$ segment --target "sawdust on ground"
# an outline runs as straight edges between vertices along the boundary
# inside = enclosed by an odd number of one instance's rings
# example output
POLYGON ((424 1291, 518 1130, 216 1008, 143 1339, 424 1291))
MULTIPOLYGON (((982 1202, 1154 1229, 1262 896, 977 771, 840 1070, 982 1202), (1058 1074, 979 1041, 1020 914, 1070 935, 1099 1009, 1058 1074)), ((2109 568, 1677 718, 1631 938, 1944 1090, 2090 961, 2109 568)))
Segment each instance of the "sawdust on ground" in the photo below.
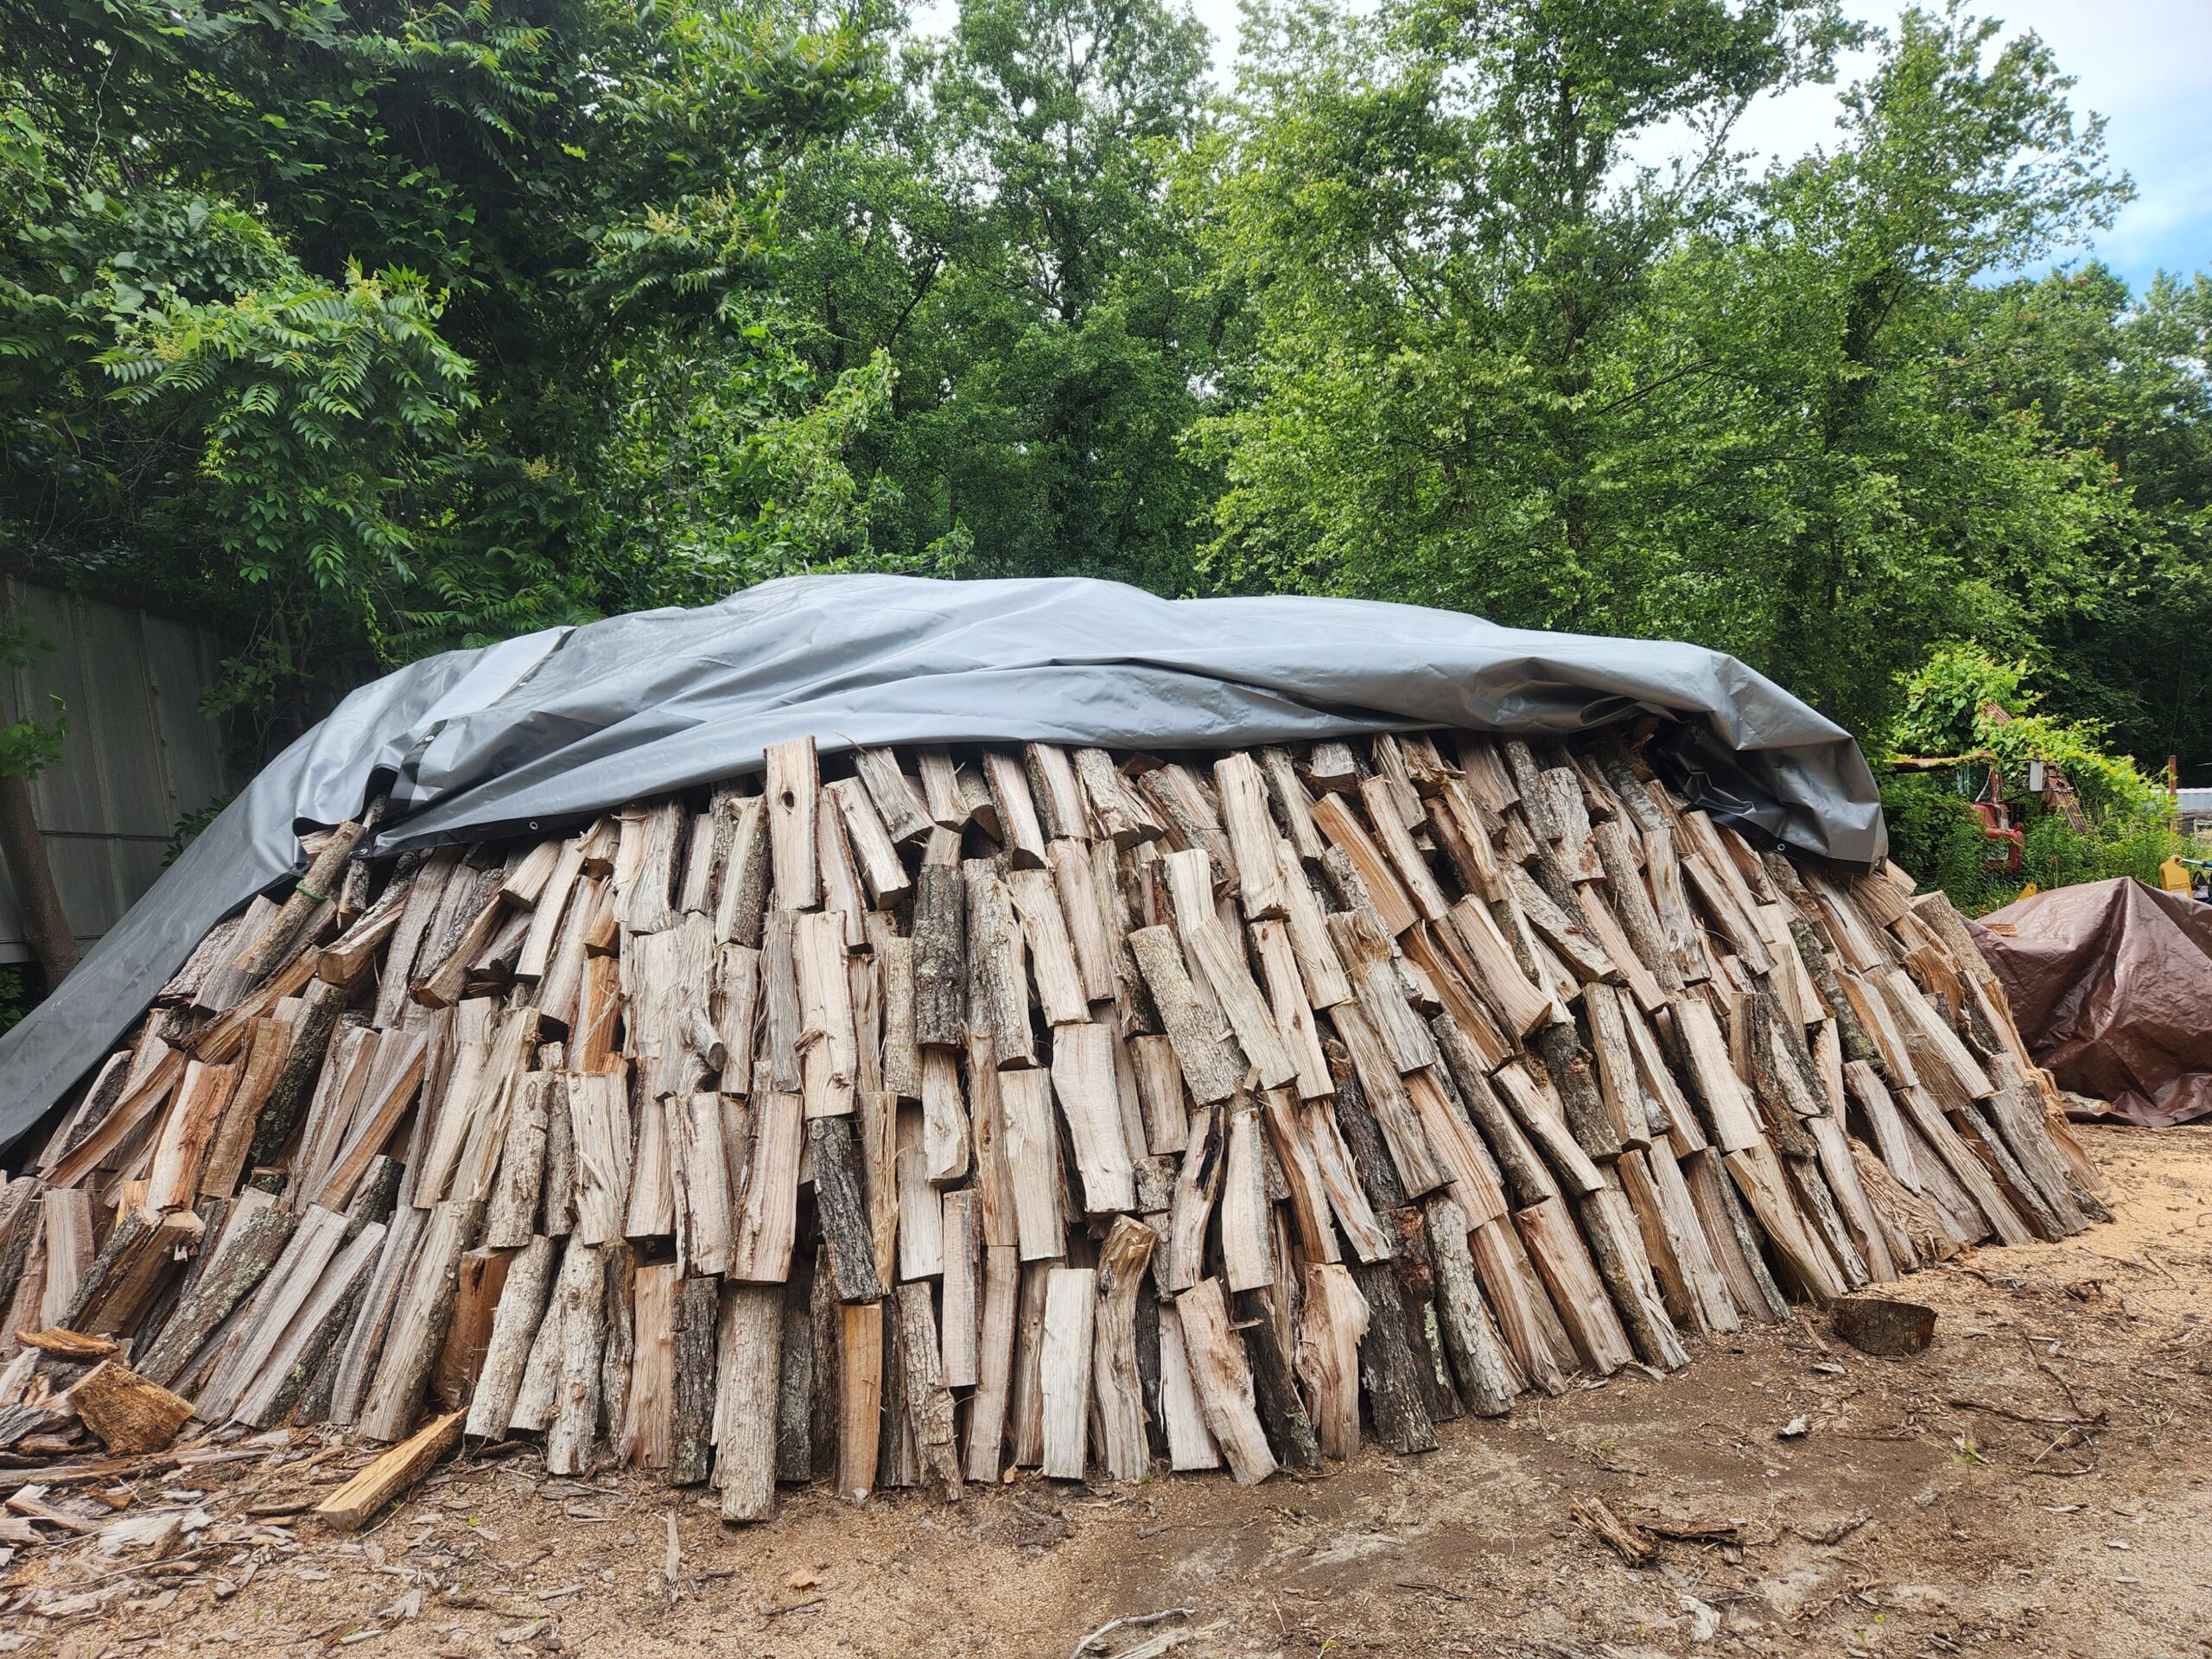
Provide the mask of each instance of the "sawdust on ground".
POLYGON ((1402 1459, 1370 1448, 1325 1478, 1236 1488, 1224 1478, 1173 1477, 1097 1491, 1028 1477, 950 1506, 910 1493, 849 1507, 820 1492, 792 1494, 771 1524, 727 1529, 700 1501, 633 1476, 550 1481, 522 1457, 450 1465, 370 1532, 339 1541, 304 1518, 243 1521, 243 1509, 317 1497, 346 1465, 302 1446, 201 1499, 215 1522, 170 1560, 148 1566, 42 1551, 18 1560, 6 1586, 54 1605, 115 1586, 91 1616, 0 1618, 0 1649, 37 1654, 522 1655, 934 1656, 1063 1657, 1109 1619, 1172 1611, 1169 1618, 1118 1627, 1086 1651, 1197 1656, 1806 1654, 2177 1656, 2212 1649, 2212 1128, 2083 1132, 2111 1183, 2117 1220, 2061 1245, 1986 1249, 1910 1280, 1907 1293, 1939 1310, 1936 1344, 1918 1359, 1874 1360, 1842 1345, 1814 1315, 1701 1346, 1690 1370, 1662 1382, 1630 1375, 1553 1400, 1522 1399, 1509 1421, 1447 1424, 1435 1454, 1402 1459), (1732 1539, 1658 1541, 1649 1562, 1632 1568, 1573 1516, 1593 1497, 1635 1525, 1734 1528, 1732 1539))

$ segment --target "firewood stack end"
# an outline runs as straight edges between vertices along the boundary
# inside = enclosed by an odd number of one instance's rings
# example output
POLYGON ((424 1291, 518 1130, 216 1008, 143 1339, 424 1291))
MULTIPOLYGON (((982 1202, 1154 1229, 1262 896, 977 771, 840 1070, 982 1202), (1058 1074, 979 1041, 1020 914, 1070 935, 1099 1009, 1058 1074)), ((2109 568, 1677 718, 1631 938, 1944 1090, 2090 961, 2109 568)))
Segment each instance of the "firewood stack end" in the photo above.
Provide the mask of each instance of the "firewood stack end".
POLYGON ((845 1497, 918 1486, 947 1497, 1018 1466, 1065 1479, 1224 1468, 1240 1483, 1353 1456, 1363 1434, 1399 1452, 1434 1446, 1437 1424, 1628 1365, 1680 1368, 1695 1339, 1837 1299, 1984 1241, 2059 1237, 2098 1215, 2093 1175, 2060 1127, 1997 984, 1942 897, 1754 847, 1668 790, 1618 734, 1577 742, 1434 732, 1163 759, 1044 744, 818 752, 804 740, 770 749, 764 775, 619 809, 564 836, 367 859, 364 823, 316 838, 305 876, 215 929, 85 1090, 31 1170, 0 1187, 0 1442, 63 1421, 71 1386, 116 1379, 212 1427, 334 1424, 423 1461, 457 1437, 536 1439, 556 1474, 626 1463, 713 1492, 730 1521, 766 1517, 779 1485, 828 1479, 845 1497))

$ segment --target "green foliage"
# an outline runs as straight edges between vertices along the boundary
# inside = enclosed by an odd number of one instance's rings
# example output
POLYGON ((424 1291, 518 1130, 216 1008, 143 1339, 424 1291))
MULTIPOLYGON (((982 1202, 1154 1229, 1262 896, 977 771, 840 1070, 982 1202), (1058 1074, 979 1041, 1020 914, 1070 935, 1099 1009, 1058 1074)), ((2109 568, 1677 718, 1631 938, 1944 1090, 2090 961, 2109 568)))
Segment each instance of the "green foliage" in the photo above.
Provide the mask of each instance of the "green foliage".
POLYGON ((2026 664, 2000 662, 1971 645, 1940 647, 1903 684, 1903 705, 1891 726, 1889 740, 1891 753, 1932 757, 1984 751, 1996 755, 2012 791, 2022 788, 2030 760, 2039 760, 2062 768, 2093 816, 2138 820, 2163 806, 2163 791, 2126 756, 2109 753, 2102 725, 2036 711, 2042 694, 2024 688, 2026 664), (2005 717, 1993 718, 1993 708, 2005 717))
MULTIPOLYGON (((0 775, 34 778, 46 767, 60 763, 67 730, 67 708, 60 694, 49 694, 54 717, 45 721, 27 715, 0 726, 0 775)), ((38 653, 54 651, 53 642, 22 628, 0 624, 0 666, 19 670, 31 665, 38 653)))
POLYGON ((1964 914, 1978 914, 2011 901, 2017 893, 2020 881, 1991 868, 1987 861, 1994 844, 1985 836, 1980 818, 1944 776, 1920 773, 1891 775, 1882 782, 1881 798, 1891 841, 1891 858, 1918 880, 1923 891, 1942 890, 1964 914))
MULTIPOLYGON (((1949 5, 1866 29, 1827 0, 1251 0, 1235 87, 1219 92, 1189 0, 961 0, 942 35, 918 35, 888 1, 306 0, 0 0, 0 539, 45 575, 165 595, 231 624, 222 680, 205 699, 268 744, 391 662, 810 569, 1110 575, 1167 592, 1297 589, 1455 607, 1507 623, 1690 639, 1735 652, 1853 728, 1914 749, 2063 765, 2099 819, 2094 848, 2034 826, 2054 871, 2139 865, 2147 785, 2126 755, 2212 766, 2212 278, 2160 278, 2139 296, 2098 264, 2061 264, 2127 197, 2050 48, 1949 5), (1874 48, 1828 145, 1758 172, 1734 137, 1755 102, 1832 76, 1843 48, 1874 48)), ((1937 781, 1893 785, 1900 845, 1964 895, 1983 851, 1937 781)), ((30 728, 0 737, 0 765, 38 763, 30 728)))

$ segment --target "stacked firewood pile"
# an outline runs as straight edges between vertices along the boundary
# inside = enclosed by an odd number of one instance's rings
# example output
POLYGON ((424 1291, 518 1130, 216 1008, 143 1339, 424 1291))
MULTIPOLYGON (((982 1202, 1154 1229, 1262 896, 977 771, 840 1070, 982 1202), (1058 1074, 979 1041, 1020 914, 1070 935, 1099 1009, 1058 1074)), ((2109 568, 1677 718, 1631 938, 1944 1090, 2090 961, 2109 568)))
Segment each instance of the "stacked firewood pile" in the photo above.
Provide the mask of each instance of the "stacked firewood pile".
POLYGON ((842 1494, 996 1480, 1012 1465, 1066 1478, 1225 1467, 1241 1482, 1353 1453, 1363 1431, 1398 1452, 1433 1446, 1435 1423, 1626 1366, 1681 1367, 1689 1338, 1772 1320, 1983 1241, 2057 1237, 2096 1212, 2088 1168, 2054 1125, 1999 989, 1942 897, 1761 852, 1662 788, 1625 744, 1422 734, 1167 760, 1050 747, 769 753, 766 776, 620 810, 568 836, 364 859, 362 823, 315 838, 305 877, 214 931, 0 1202, 0 1446, 50 1444, 127 1419, 141 1441, 201 1426, 334 1425, 399 1448, 403 1474, 460 1436, 537 1437, 556 1474, 619 1461, 713 1487, 732 1520, 767 1515, 779 1484, 830 1478, 842 1494))

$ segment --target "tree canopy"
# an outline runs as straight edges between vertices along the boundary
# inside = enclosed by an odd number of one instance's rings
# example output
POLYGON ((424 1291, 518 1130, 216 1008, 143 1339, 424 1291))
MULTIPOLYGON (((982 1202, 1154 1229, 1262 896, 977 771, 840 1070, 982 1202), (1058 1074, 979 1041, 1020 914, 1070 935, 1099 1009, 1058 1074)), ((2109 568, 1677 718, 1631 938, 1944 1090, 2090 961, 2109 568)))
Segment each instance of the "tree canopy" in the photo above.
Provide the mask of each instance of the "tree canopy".
POLYGON ((1915 715, 1948 661, 2001 663, 2046 715, 2144 762, 2212 766, 2198 656, 2212 616, 2212 277, 2176 273, 2138 292, 2082 251, 2129 194, 2050 50, 1954 5, 1865 30, 1824 0, 1253 0, 1233 86, 1212 84, 1207 35, 1182 0, 963 0, 932 34, 876 0, 817 10, 784 0, 480 0, 250 6, 240 0, 0 0, 0 526, 16 568, 200 607, 236 642, 213 700, 281 734, 380 664, 626 607, 702 601, 772 575, 824 569, 1111 575, 1169 593, 1313 590, 1459 607, 1510 624, 1688 638, 1734 652, 1864 734, 1915 715), (1738 123, 1760 98, 1834 77, 1852 47, 1872 48, 1829 144, 1780 165, 1744 153, 1738 123))

